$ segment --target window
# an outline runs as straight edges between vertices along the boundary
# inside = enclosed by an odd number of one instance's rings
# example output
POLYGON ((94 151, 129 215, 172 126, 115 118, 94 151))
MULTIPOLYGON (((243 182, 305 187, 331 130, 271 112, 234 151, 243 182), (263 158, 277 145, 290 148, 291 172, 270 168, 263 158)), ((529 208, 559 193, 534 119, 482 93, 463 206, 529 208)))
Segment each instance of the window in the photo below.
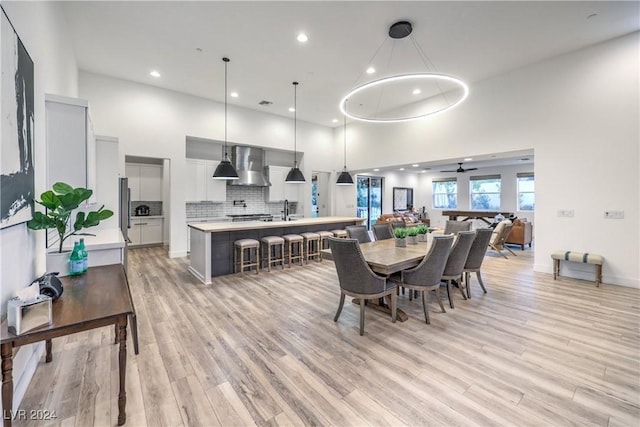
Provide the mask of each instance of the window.
POLYGON ((455 178, 446 178, 444 179, 434 179, 432 183, 433 193, 433 207, 436 209, 457 209, 457 182, 455 178))
POLYGON ((478 176, 470 178, 470 205, 472 210, 486 210, 491 211, 500 210, 501 200, 501 179, 500 175, 488 175, 486 176, 478 176))
POLYGON ((518 211, 534 211, 535 205, 535 188, 534 173, 517 173, 518 199, 518 211))

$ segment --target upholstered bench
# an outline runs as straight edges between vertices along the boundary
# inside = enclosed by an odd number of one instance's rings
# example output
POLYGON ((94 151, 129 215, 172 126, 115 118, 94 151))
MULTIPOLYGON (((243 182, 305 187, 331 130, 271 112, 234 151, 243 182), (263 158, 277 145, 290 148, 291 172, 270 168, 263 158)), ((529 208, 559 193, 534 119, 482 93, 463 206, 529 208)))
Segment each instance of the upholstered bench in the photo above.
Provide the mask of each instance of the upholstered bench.
POLYGON ((602 278, 602 265, 604 261, 604 257, 598 254, 577 252, 573 251, 555 251, 551 256, 554 261, 554 281, 558 275, 559 277, 560 267, 560 261, 567 261, 590 264, 595 264, 595 277, 596 287, 600 285, 602 278))

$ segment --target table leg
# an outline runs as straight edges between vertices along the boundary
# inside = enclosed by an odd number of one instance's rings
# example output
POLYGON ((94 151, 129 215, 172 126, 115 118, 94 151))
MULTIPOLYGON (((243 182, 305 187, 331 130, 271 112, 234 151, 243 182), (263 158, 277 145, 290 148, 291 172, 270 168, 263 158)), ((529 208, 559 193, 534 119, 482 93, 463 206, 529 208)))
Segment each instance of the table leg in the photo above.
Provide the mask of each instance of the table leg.
POLYGON ((4 427, 10 427, 12 423, 13 385, 12 370, 12 355, 13 349, 11 343, 5 343, 1 345, 1 355, 2 385, 2 396, 3 418, 3 423, 4 427))
POLYGON ((126 373, 126 340, 127 316, 125 315, 120 318, 118 322, 118 335, 120 348, 119 349, 119 382, 118 411, 118 426, 124 425, 126 421, 126 389, 125 385, 126 373))
POLYGON ((50 363, 52 360, 52 341, 50 338, 48 341, 47 339, 45 343, 46 347, 46 356, 45 361, 46 363, 50 363))

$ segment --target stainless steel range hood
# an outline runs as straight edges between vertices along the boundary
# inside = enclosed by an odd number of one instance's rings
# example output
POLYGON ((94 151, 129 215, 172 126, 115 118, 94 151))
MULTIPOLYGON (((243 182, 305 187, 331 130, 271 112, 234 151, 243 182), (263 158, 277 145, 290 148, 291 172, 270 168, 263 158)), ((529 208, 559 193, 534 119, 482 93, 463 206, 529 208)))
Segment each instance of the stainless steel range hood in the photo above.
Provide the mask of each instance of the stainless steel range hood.
POLYGON ((228 185, 241 186, 254 186, 265 187, 271 185, 264 173, 265 159, 265 154, 263 150, 259 148, 248 147, 244 146, 233 146, 231 152, 231 161, 238 173, 239 179, 235 180, 230 180, 228 185))

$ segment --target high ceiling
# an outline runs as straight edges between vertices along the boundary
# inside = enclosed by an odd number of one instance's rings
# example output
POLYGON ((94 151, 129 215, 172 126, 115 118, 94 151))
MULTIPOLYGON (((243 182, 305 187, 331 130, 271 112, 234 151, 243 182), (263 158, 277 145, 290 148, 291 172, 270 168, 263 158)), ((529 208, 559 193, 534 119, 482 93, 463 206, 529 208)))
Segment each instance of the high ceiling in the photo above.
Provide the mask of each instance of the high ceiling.
POLYGON ((397 41, 389 68, 391 41, 387 34, 388 26, 401 19, 413 23, 413 38, 440 72, 456 76, 469 83, 473 94, 473 83, 547 58, 639 30, 639 2, 422 2, 418 1, 342 2, 247 2, 239 1, 217 2, 100 2, 66 2, 64 6, 80 69, 156 86, 220 101, 224 101, 224 67, 221 57, 229 56, 229 91, 237 91, 240 97, 228 99, 231 104, 290 117, 289 107, 293 105, 292 81, 298 80, 298 119, 329 126, 338 126, 342 121, 338 106, 341 97, 356 84, 390 72, 427 71, 408 38, 397 41), (377 49, 382 46, 374 65, 379 71, 370 77, 363 73, 377 49), (301 31, 308 35, 309 42, 300 43, 296 38, 301 31), (148 74, 157 69, 162 77, 154 78, 148 74), (269 106, 257 105, 262 100, 274 102, 269 106))

